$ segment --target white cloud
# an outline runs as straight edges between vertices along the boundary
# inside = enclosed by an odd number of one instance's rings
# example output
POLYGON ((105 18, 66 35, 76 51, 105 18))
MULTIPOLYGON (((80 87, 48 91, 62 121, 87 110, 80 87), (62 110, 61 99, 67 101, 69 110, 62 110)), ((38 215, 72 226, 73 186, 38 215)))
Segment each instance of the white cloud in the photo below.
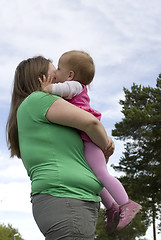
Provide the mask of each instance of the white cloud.
POLYGON ((0 177, 1 183, 10 183, 14 181, 20 181, 21 183, 24 182, 28 181, 28 178, 27 173, 22 163, 22 160, 17 158, 10 158, 9 156, 9 152, 8 152, 1 150, 0 151, 0 177))
POLYGON ((29 211, 28 203, 29 203, 31 185, 30 187, 30 181, 28 177, 25 169, 22 163, 22 160, 15 158, 9 158, 9 154, 6 153, 1 150, 0 153, 0 194, 1 192, 0 199, 0 210, 3 211, 13 211, 22 212, 29 211))
POLYGON ((15 212, 29 212, 31 211, 30 197, 30 186, 29 182, 25 181, 27 182, 15 182, 4 184, 0 184, 1 200, 0 207, 0 211, 15 212))
POLYGON ((9 154, 1 150, 0 153, 0 209, 1 215, 0 224, 6 224, 4 225, 12 224, 13 227, 18 229, 24 239, 29 240, 39 240, 44 239, 43 235, 40 232, 33 218, 32 213, 32 206, 30 200, 30 196, 31 186, 29 178, 27 175, 26 171, 23 166, 21 159, 13 158, 14 159, 9 158, 9 154))

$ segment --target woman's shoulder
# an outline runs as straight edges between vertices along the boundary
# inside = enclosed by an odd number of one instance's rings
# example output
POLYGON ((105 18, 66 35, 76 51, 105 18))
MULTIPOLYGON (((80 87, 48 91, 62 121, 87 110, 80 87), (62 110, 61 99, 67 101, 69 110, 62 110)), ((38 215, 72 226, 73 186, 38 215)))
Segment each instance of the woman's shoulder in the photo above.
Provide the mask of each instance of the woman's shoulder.
POLYGON ((56 99, 60 98, 59 96, 53 95, 40 91, 36 91, 32 93, 21 103, 21 104, 19 108, 26 107, 32 109, 43 108, 44 106, 46 107, 51 105, 56 99))
POLYGON ((33 92, 26 98, 30 100, 37 99, 41 98, 47 95, 47 93, 40 91, 37 91, 33 92))
POLYGON ((34 102, 45 101, 53 101, 61 97, 54 95, 40 91, 36 91, 32 93, 27 97, 28 101, 34 102))
POLYGON ((49 108, 55 100, 59 98, 58 96, 54 95, 53 95, 39 91, 34 91, 36 92, 31 93, 21 104, 18 109, 18 116, 21 115, 26 115, 26 112, 28 115, 32 115, 32 118, 38 119, 45 119, 46 112, 47 112, 49 108))

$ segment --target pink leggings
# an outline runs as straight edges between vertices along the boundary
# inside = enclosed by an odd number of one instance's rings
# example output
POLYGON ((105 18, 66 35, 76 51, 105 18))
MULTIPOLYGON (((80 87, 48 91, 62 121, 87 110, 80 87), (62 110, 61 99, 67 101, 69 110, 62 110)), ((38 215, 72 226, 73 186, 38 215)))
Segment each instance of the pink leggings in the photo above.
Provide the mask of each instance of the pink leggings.
POLYGON ((104 188, 100 195, 102 200, 102 202, 107 209, 109 209, 112 205, 115 201, 118 205, 122 205, 128 202, 128 196, 124 188, 120 182, 119 180, 118 180, 114 177, 110 175, 107 169, 106 163, 105 159, 104 154, 100 148, 93 143, 91 142, 84 141, 84 152, 85 158, 88 164, 96 176, 99 181, 101 182, 104 187, 104 188))

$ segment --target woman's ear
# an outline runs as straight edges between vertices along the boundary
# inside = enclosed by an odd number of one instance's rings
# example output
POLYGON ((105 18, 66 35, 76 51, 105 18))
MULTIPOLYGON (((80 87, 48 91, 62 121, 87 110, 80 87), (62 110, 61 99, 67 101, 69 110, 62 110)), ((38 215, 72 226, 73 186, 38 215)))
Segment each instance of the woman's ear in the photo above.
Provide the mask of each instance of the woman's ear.
POLYGON ((66 80, 71 81, 73 80, 75 75, 74 71, 70 70, 72 71, 69 72, 68 79, 66 80))

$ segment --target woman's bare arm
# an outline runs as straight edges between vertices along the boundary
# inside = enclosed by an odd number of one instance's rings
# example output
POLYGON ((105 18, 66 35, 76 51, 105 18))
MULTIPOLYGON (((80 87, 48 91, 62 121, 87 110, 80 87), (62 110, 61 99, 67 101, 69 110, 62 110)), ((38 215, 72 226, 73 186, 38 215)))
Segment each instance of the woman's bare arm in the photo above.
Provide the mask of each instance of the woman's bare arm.
POLYGON ((108 152, 107 148, 108 150, 109 148, 110 155, 114 152, 114 147, 112 139, 108 137, 104 128, 100 121, 95 117, 91 114, 77 107, 72 104, 61 98, 55 101, 50 107, 47 112, 46 117, 50 122, 78 129, 85 132, 95 144, 101 148, 104 151, 108 152))

